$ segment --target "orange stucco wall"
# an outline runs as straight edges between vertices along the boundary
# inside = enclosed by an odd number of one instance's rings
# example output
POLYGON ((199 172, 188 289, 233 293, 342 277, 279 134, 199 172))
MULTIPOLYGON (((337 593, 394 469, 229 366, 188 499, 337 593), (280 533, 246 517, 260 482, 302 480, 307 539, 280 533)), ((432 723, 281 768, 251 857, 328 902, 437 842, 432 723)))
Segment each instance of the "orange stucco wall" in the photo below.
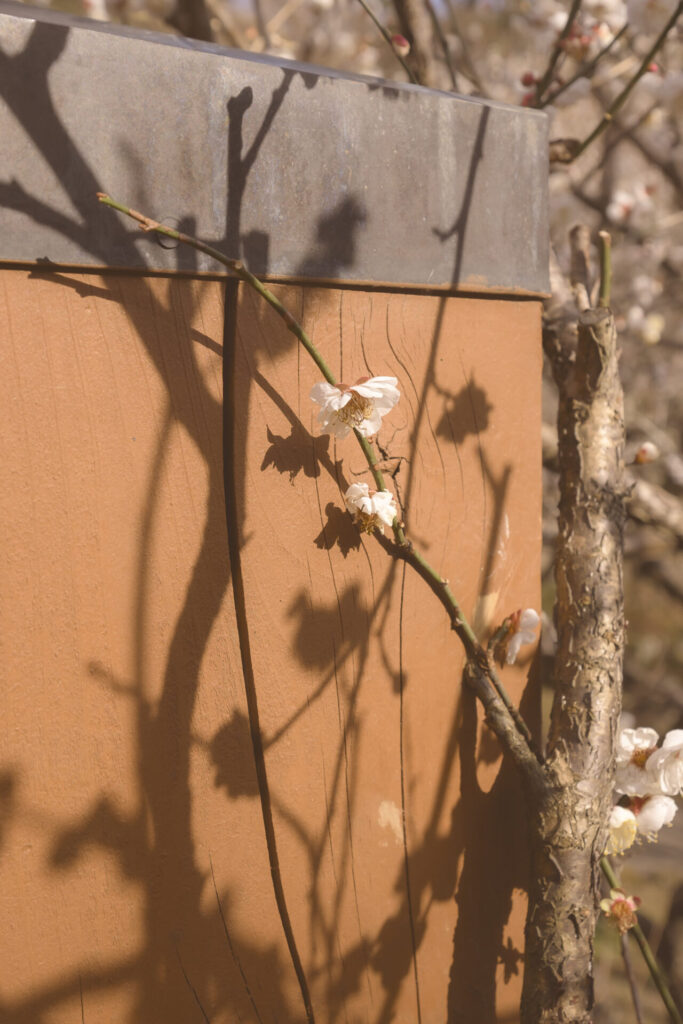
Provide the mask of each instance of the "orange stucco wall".
MULTIPOLYGON (((388 556, 376 540, 359 536, 342 510, 342 491, 365 472, 356 444, 319 437, 309 393, 318 371, 267 307, 228 287, 228 328, 224 334, 225 286, 216 280, 4 270, 0 272, 2 605, 3 739, 0 766, 0 876, 4 908, 0 945, 0 1010, 12 1024, 164 1024, 305 1021, 299 962, 317 1024, 476 1024, 515 1019, 523 969, 524 815, 517 783, 461 686, 462 658, 444 614, 422 581, 388 556), (229 388, 228 417, 223 417, 223 369, 229 388)), ((392 457, 410 535, 449 581, 480 630, 516 608, 539 604, 540 514, 540 310, 538 302, 291 287, 278 289, 344 381, 369 373, 397 375, 403 400, 387 418, 379 439, 392 457)), ((519 699, 529 667, 528 655, 504 674, 509 691, 519 699)))

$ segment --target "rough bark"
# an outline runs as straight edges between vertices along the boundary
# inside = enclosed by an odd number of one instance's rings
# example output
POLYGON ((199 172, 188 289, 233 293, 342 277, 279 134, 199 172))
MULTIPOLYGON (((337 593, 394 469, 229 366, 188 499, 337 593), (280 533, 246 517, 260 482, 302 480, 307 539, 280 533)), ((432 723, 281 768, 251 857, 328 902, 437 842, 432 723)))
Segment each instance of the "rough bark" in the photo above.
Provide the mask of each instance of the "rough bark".
POLYGON ((556 561, 558 647, 554 673, 555 693, 545 766, 547 789, 531 801, 532 867, 527 925, 522 1020, 526 1024, 589 1024, 593 1003, 592 959, 598 888, 598 862, 606 842, 606 824, 612 803, 613 745, 620 710, 624 632, 622 572, 622 533, 624 517, 623 408, 613 316, 605 309, 582 313, 575 360, 555 351, 553 363, 560 394, 558 417, 560 480, 559 534, 556 561))

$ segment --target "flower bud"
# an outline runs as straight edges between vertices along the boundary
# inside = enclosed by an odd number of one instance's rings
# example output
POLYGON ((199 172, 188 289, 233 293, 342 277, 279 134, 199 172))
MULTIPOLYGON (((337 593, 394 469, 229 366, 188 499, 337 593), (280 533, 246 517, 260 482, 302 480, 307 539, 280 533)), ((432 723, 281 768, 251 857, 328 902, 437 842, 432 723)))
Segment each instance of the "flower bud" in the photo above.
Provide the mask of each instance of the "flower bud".
POLYGON ((391 37, 391 41, 394 51, 401 57, 407 56, 410 52, 411 47, 409 42, 402 34, 393 34, 391 37))
POLYGON ((644 464, 652 462, 658 459, 661 453, 657 445, 650 441, 644 441, 635 453, 633 461, 636 464, 644 464))

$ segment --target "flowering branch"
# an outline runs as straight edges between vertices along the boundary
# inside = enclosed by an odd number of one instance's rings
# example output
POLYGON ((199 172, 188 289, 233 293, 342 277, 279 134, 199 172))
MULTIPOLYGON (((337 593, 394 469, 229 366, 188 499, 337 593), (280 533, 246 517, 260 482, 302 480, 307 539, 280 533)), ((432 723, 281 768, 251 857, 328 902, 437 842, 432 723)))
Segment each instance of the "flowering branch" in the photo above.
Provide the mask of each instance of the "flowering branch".
POLYGON ((535 90, 536 94, 536 106, 541 106, 541 98, 548 88, 553 79, 556 65, 559 58, 563 50, 563 44, 571 30, 575 19, 581 6, 582 0, 573 0, 571 8, 567 17, 566 23, 555 43, 546 70, 536 84, 535 90))
MULTIPOLYGON (((652 978, 666 1007, 672 1024, 683 1024, 683 1020, 675 1004, 661 968, 657 962, 656 958, 640 926, 636 920, 631 929, 650 972, 652 978)), ((610 887, 614 889, 619 885, 610 861, 607 857, 603 856, 600 861, 600 867, 610 887)))
POLYGON ((550 103, 554 103, 560 95, 570 88, 573 84, 581 78, 591 78, 599 63, 624 35, 627 31, 629 26, 626 23, 599 52, 592 59, 581 66, 574 75, 557 87, 557 88, 551 95, 537 98, 537 106, 541 109, 550 103))
POLYGON ((671 16, 645 56, 635 74, 616 98, 593 130, 578 146, 572 156, 573 161, 579 157, 603 132, 612 122, 614 117, 624 104, 635 86, 642 76, 647 72, 650 65, 683 11, 683 0, 680 0, 671 16))
POLYGON ((365 0, 357 0, 377 27, 397 59, 400 63, 413 84, 419 84, 417 79, 399 52, 390 34, 374 13, 365 0))
MULTIPOLYGON (((493 664, 474 633, 448 583, 415 548, 406 536, 397 516, 392 523, 396 544, 393 553, 410 564, 428 584, 448 613, 452 628, 463 644, 467 657, 466 680, 484 706, 488 724, 518 765, 531 791, 537 794, 543 789, 544 779, 541 761, 528 728, 506 694, 493 664)), ((375 421, 365 419, 365 393, 378 391, 390 408, 393 403, 386 396, 391 394, 393 378, 371 378, 366 383, 362 381, 342 391, 322 356, 304 329, 273 293, 238 260, 226 256, 217 249, 128 207, 99 192, 97 196, 101 203, 136 220, 145 231, 152 231, 170 237, 210 256, 251 287, 269 304, 303 345, 323 374, 328 385, 316 385, 311 396, 323 406, 320 415, 328 420, 351 404, 354 392, 356 396, 356 415, 342 419, 343 427, 347 433, 352 430, 365 456, 379 492, 388 491, 364 425, 375 421), (335 390, 341 398, 331 395, 335 390)))

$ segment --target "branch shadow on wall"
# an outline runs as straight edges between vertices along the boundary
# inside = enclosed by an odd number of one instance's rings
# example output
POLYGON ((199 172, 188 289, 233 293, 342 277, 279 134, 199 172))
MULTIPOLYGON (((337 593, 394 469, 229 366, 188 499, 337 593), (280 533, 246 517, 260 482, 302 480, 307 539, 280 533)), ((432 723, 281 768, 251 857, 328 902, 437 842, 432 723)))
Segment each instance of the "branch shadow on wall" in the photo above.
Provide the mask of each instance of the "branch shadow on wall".
MULTIPOLYGON (((372 628, 380 631, 403 586, 394 563, 371 608, 353 585, 324 607, 313 607, 302 590, 288 612, 298 626, 297 651, 302 664, 320 671, 319 688, 275 734, 264 736, 258 717, 258 695, 249 648, 248 620, 240 562, 244 528, 245 446, 237 443, 252 380, 266 392, 270 386, 253 363, 250 374, 239 368, 235 327, 236 290, 229 287, 224 347, 225 407, 209 392, 185 332, 196 311, 186 292, 171 284, 168 305, 144 279, 124 287, 105 277, 106 296, 122 304, 168 393, 141 518, 135 598, 134 673, 127 692, 135 710, 139 787, 135 809, 124 814, 110 793, 102 792, 82 820, 62 823, 56 832, 47 868, 62 872, 74 869, 90 848, 112 853, 121 876, 138 884, 144 895, 144 941, 139 951, 96 969, 79 969, 0 1007, 7 1024, 41 1024, 61 1005, 80 996, 87 1021, 89 997, 128 985, 135 993, 129 1024, 144 1024, 157 1019, 209 1020, 224 1011, 239 1019, 295 1024, 314 1018, 307 1006, 307 976, 287 915, 285 889, 279 874, 274 810, 298 838, 308 867, 310 927, 324 948, 330 1024, 343 1016, 346 997, 379 974, 384 992, 372 1024, 390 1024, 404 978, 413 972, 418 1024, 421 1016, 417 956, 427 923, 420 899, 452 899, 458 864, 464 857, 451 982, 449 1024, 471 1003, 470 977, 485 991, 483 1024, 488 1020, 498 958, 506 955, 501 936, 513 878, 500 869, 501 839, 495 828, 495 810, 509 798, 511 784, 505 762, 483 809, 472 778, 474 716, 464 693, 450 725, 440 779, 447 779, 459 748, 464 786, 447 837, 438 833, 446 784, 436 792, 428 829, 414 850, 409 849, 404 821, 405 869, 396 880, 397 910, 374 937, 359 932, 358 942, 339 959, 334 920, 356 871, 353 826, 359 787, 358 766, 352 757, 363 727, 357 712, 372 628), (238 893, 216 889, 211 911, 201 901, 215 880, 199 867, 192 829, 191 754, 194 742, 192 722, 204 653, 230 584, 234 591, 248 713, 235 708, 208 743, 216 784, 231 799, 259 800, 277 907, 287 948, 260 946, 233 922, 238 893), (181 425, 200 453, 208 476, 208 499, 201 543, 168 647, 160 700, 150 700, 144 650, 149 628, 150 559, 172 434, 181 425), (326 786, 327 813, 318 830, 297 818, 268 783, 264 754, 332 686, 344 715, 326 786), (340 884, 330 907, 319 890, 329 823, 335 813, 344 813, 349 825, 339 857, 340 884), (475 895, 487 889, 490 868, 498 881, 486 950, 471 939, 481 926, 481 909, 475 895), (466 826, 472 817, 490 822, 493 853, 466 826), (297 976, 302 998, 294 1008, 290 999, 292 970, 297 976)), ((0 197, 84 245, 84 223, 93 218, 100 184, 59 119, 47 77, 66 44, 68 32, 36 25, 20 55, 0 55, 0 91, 66 188, 81 221, 68 221, 13 181, 0 186, 0 197), (4 89, 12 61, 27 62, 34 82, 29 96, 4 89)), ((252 143, 245 152, 242 133, 254 96, 248 88, 228 102, 229 191, 224 248, 267 268, 268 234, 241 231, 242 204, 248 177, 297 72, 284 70, 252 143)), ((262 468, 317 480, 322 468, 342 484, 341 468, 325 443, 309 434, 292 413, 290 438, 271 433, 262 468)), ((354 238, 367 213, 352 197, 320 222, 314 250, 302 263, 302 272, 325 258, 350 266, 355 258, 354 238)), ((336 542, 345 553, 357 545, 329 505, 317 544, 328 551, 336 542)), ((457 282, 470 198, 486 125, 486 108, 458 221, 459 244, 453 280, 457 282)), ((432 387, 442 319, 438 318, 412 440, 414 454, 427 394, 432 387)), ((134 233, 112 216, 107 241, 137 264, 134 233)), ((84 284, 62 277, 62 283, 88 298, 84 284)), ((406 680, 399 670, 396 689, 401 700, 406 680)), ((292 346, 295 340, 280 332, 278 344, 292 346)), ((99 680, 115 690, 115 678, 99 680)), ((105 250, 93 254, 106 263, 105 250)))
MULTIPOLYGON (((123 307, 167 391, 167 405, 150 471, 145 505, 141 512, 133 635, 134 674, 126 688, 100 672, 98 681, 131 701, 135 709, 139 785, 137 807, 123 813, 112 794, 103 791, 82 819, 57 825, 47 868, 61 872, 73 871, 90 849, 111 852, 123 877, 136 883, 143 892, 143 944, 137 952, 94 970, 83 967, 0 1005, 7 1024, 37 1024, 59 1006, 80 999, 84 1020, 93 995, 127 986, 134 994, 130 1024, 146 1024, 153 1020, 208 1020, 227 1010, 230 1019, 272 1020, 285 1024, 300 1024, 306 1013, 290 1001, 292 964, 280 947, 262 947, 230 921, 234 894, 216 891, 213 910, 203 909, 202 894, 212 882, 198 866, 192 831, 192 796, 190 785, 191 726, 203 656, 229 585, 231 565, 226 538, 225 467, 219 444, 224 431, 222 404, 208 390, 193 352, 182 336, 196 312, 188 292, 171 281, 168 300, 146 280, 130 278, 125 286, 106 276, 101 290, 50 271, 49 277, 87 298, 106 296, 123 307), (208 474, 208 494, 202 540, 168 646, 160 699, 149 699, 144 651, 149 627, 150 558, 161 497, 162 479, 173 432, 180 424, 200 453, 208 474)), ((50 91, 49 74, 66 46, 69 29, 36 24, 21 52, 10 57, 0 52, 0 91, 38 150, 59 177, 80 218, 70 221, 13 181, 3 183, 0 192, 6 203, 86 246, 85 224, 97 214, 95 195, 102 187, 60 120, 50 91), (12 85, 29 75, 33 86, 25 92, 12 85)), ((240 241, 238 197, 272 123, 285 98, 295 72, 285 70, 254 141, 244 156, 238 126, 249 104, 247 95, 234 98, 229 152, 231 189, 225 242, 240 241)), ((104 250, 92 254, 105 265, 110 245, 132 266, 138 263, 134 236, 112 217, 104 250)), ((233 751, 234 790, 251 793, 257 778, 253 745, 233 751), (247 764, 251 769, 250 783, 238 776, 247 764)), ((267 251, 267 235, 244 239, 245 245, 267 251)), ((195 331, 193 340, 217 349, 214 341, 195 331)), ((180 229, 193 230, 187 217, 180 229)))

